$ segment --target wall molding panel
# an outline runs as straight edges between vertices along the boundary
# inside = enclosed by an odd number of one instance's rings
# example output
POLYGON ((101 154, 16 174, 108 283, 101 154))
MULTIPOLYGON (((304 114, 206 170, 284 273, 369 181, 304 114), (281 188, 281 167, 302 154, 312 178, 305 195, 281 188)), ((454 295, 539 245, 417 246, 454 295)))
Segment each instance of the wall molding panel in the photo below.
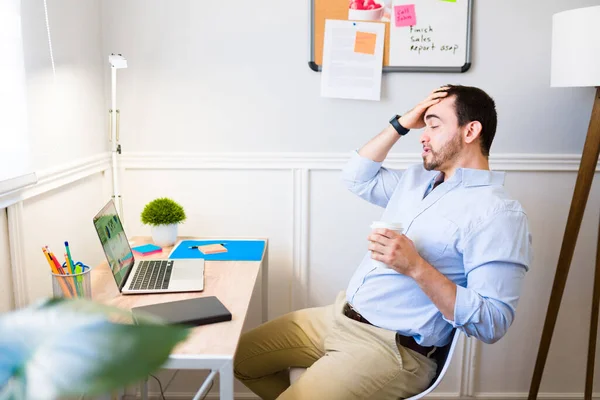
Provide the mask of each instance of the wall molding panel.
MULTIPOLYGON (((257 169, 266 170, 273 169, 280 170, 291 169, 314 170, 337 170, 341 169, 352 153, 223 153, 179 152, 166 153, 154 152, 124 152, 120 159, 122 167, 126 169, 151 169, 155 170, 176 169, 192 170, 197 169, 257 169)), ((570 172, 578 170, 581 157, 575 154, 499 154, 490 157, 490 165, 492 169, 506 171, 570 172)), ((404 169, 422 161, 421 156, 410 154, 390 154, 385 163, 388 167, 396 169, 404 169)), ((595 171, 600 171, 599 166, 595 171)))
MULTIPOLYGON (((289 187, 292 192, 293 228, 291 233, 292 247, 289 255, 292 268, 292 280, 289 284, 292 310, 308 306, 310 281, 309 276, 310 223, 311 217, 311 175, 316 171, 339 171, 345 164, 352 153, 194 153, 126 152, 119 159, 119 169, 123 175, 134 170, 156 171, 161 170, 278 170, 289 171, 289 187)), ((23 248, 19 239, 23 221, 22 201, 55 190, 95 174, 110 171, 111 165, 110 153, 106 152, 51 169, 38 172, 38 183, 15 193, 0 197, 0 208, 9 207, 9 221, 13 284, 15 288, 15 302, 17 306, 28 301, 21 295, 26 292, 24 277, 20 274, 23 248)), ((495 170, 530 172, 577 172, 581 156, 569 154, 500 154, 490 158, 491 168, 495 170)), ((458 376, 458 392, 433 393, 431 399, 484 399, 489 400, 512 399, 527 399, 527 393, 475 393, 479 342, 462 337, 463 344, 458 376)), ((410 154, 391 154, 384 164, 389 168, 402 169, 421 161, 421 157, 410 154)), ((568 399, 582 398, 582 393, 541 393, 538 399, 568 399)), ((169 398, 190 398, 193 393, 169 392, 169 398)), ((256 399, 254 395, 238 392, 236 399, 256 399)), ((158 398, 158 392, 150 397, 158 398)), ((211 394, 208 399, 218 398, 211 394)), ((595 393, 594 399, 600 399, 595 393)))
MULTIPOLYGON (((331 171, 340 170, 349 159, 351 152, 345 153, 211 153, 191 152, 171 153, 149 152, 127 152, 122 155, 120 165, 124 173, 130 170, 289 170, 293 195, 292 269, 291 296, 292 310, 308 306, 310 285, 308 264, 310 240, 309 236, 310 212, 310 173, 316 171, 331 171)), ((490 158, 490 167, 494 170, 528 172, 577 172, 581 156, 573 154, 500 154, 490 158)), ((434 393, 430 398, 451 399, 527 399, 527 393, 475 393, 475 388, 479 343, 475 340, 468 339, 463 335, 463 350, 459 374, 459 393, 434 393)), ((422 161, 420 156, 412 154, 391 154, 384 164, 387 168, 404 169, 422 161)), ((578 398, 580 394, 541 394, 539 399, 578 398)), ((255 398, 250 395, 240 393, 236 398, 244 399, 255 398)), ((190 394, 181 394, 183 399, 190 394)))
POLYGON ((51 191, 98 173, 104 172, 110 169, 110 152, 100 154, 81 159, 49 169, 42 170, 37 172, 38 182, 35 184, 18 191, 12 192, 0 197, 0 208, 4 208, 16 203, 51 191))

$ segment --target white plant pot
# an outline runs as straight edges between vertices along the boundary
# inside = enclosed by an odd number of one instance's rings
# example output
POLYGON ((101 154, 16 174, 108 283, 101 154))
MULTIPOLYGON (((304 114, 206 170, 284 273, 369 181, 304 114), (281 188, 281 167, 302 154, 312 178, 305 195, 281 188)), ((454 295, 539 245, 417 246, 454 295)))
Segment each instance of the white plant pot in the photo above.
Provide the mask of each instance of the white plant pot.
POLYGON ((178 229, 178 224, 171 224, 167 225, 157 225, 151 227, 151 231, 153 242, 157 245, 161 247, 165 247, 174 245, 177 241, 178 229))

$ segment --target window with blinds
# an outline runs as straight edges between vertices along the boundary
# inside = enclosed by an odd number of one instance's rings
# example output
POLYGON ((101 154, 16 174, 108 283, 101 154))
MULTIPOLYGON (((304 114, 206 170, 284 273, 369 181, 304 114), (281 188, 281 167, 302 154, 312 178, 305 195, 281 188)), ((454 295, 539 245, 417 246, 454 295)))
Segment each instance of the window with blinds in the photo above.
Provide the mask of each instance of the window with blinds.
POLYGON ((21 28, 21 0, 1 0, 0 5, 0 162, 0 196, 19 189, 36 182, 36 175, 31 171, 30 148, 27 126, 26 78, 24 62, 22 33, 21 28))

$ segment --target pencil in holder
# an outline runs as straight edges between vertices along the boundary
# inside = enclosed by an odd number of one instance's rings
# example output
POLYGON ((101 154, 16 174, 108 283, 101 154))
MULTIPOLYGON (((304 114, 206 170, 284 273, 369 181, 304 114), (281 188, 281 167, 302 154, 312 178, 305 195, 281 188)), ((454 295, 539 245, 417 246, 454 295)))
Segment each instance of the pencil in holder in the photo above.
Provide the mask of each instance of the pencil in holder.
MULTIPOLYGON (((75 273, 71 274, 66 273, 62 274, 51 273, 52 279, 53 297, 73 298, 92 298, 91 287, 91 280, 90 267, 79 262, 75 263, 75 273)), ((63 270, 68 271, 66 264, 63 264, 63 270)))

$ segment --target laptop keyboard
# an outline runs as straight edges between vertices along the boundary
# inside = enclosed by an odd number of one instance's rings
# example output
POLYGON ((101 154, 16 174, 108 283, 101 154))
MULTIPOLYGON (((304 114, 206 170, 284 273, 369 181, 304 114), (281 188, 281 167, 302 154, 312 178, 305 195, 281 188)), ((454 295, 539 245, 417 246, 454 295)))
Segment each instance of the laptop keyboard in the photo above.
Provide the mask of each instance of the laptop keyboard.
POLYGON ((149 261, 141 261, 138 265, 136 272, 129 287, 129 290, 147 290, 168 289, 174 261, 172 260, 153 260, 149 261))

